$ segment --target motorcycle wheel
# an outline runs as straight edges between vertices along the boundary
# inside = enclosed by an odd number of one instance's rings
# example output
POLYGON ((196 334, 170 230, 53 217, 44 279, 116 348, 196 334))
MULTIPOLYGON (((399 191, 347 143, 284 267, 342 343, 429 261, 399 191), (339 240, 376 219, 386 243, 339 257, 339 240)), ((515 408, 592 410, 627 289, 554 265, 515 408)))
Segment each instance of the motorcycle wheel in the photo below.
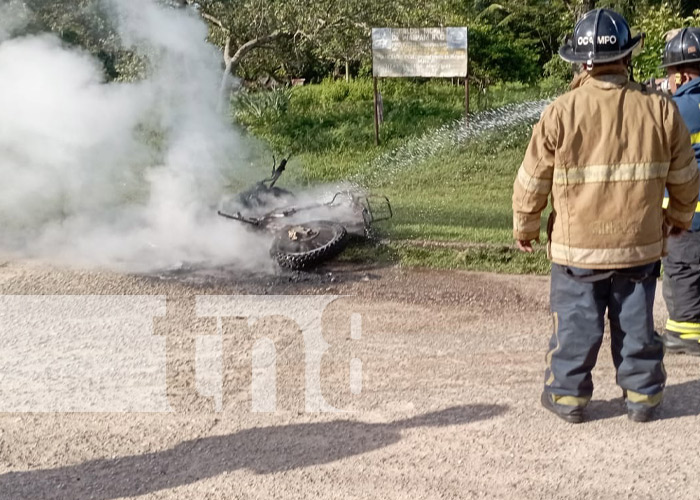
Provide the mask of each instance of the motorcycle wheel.
POLYGON ((347 243, 347 232, 344 226, 338 223, 329 221, 311 221, 299 224, 286 226, 280 229, 273 241, 270 253, 273 258, 281 267, 296 270, 305 269, 314 266, 339 254, 345 247, 347 243))

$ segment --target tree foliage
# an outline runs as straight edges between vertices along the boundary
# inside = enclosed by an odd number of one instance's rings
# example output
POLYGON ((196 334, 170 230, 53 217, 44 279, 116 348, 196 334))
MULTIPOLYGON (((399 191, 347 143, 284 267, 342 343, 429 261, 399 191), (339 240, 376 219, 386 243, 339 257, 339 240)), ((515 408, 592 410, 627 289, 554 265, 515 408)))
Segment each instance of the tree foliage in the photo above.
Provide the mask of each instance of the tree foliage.
POLYGON ((103 63, 106 78, 112 80, 133 80, 142 75, 145 69, 143 60, 134 52, 123 47, 112 22, 114 14, 110 10, 109 5, 98 0, 24 0, 24 5, 31 11, 30 21, 24 33, 37 33, 47 31, 57 34, 64 43, 81 47, 91 53, 103 63))
MULTIPOLYGON (((259 76, 272 77, 283 82, 296 78, 319 81, 330 75, 365 75, 371 68, 370 32, 372 27, 390 26, 395 27, 466 26, 470 29, 470 72, 481 85, 504 81, 530 82, 545 75, 561 78, 568 77, 568 68, 557 59, 556 53, 566 34, 572 32, 576 19, 591 7, 611 7, 627 17, 633 27, 647 34, 645 47, 635 60, 636 77, 643 79, 656 74, 664 43, 663 35, 668 29, 700 24, 700 17, 692 12, 699 2, 684 0, 440 0, 420 3, 410 0, 379 2, 374 0, 182 0, 159 0, 174 7, 196 9, 210 27, 209 40, 221 48, 223 63, 228 71, 248 80, 256 80, 259 76)), ((143 62, 136 54, 123 48, 111 22, 112 16, 105 0, 23 0, 35 16, 25 32, 54 31, 65 42, 83 47, 102 61, 107 79, 133 79, 144 73, 143 62)))
POLYGON ((657 68, 661 63, 666 40, 665 36, 668 31, 688 26, 700 26, 700 10, 696 10, 693 16, 682 16, 679 8, 669 3, 664 3, 659 6, 647 6, 645 10, 640 13, 639 19, 638 30, 646 34, 645 45, 641 53, 634 58, 633 65, 636 77, 641 80, 646 80, 652 77, 659 77, 664 76, 664 70, 657 68))

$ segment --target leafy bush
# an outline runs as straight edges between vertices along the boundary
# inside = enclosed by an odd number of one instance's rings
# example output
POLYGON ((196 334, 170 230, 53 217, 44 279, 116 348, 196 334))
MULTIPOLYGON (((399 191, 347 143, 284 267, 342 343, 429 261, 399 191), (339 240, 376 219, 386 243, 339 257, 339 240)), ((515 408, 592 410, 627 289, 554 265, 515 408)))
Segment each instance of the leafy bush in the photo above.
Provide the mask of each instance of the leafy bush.
POLYGON ((354 80, 350 86, 349 91, 346 100, 355 102, 362 101, 368 101, 373 100, 373 82, 371 77, 369 78, 363 78, 354 80))
MULTIPOLYGON (((286 100, 272 98, 278 91, 243 94, 236 98, 236 119, 259 137, 265 140, 273 150, 282 153, 324 152, 334 156, 347 149, 356 152, 374 149, 373 84, 372 79, 358 79, 348 82, 327 79, 320 84, 308 85, 285 90, 286 100)), ((421 133, 426 129, 460 118, 463 114, 464 87, 452 85, 449 81, 434 80, 425 82, 394 79, 381 80, 379 87, 383 95, 385 120, 381 133, 383 144, 395 143, 403 138, 421 133)))
POLYGON ((545 77, 551 82, 559 82, 560 85, 565 85, 573 79, 573 73, 572 64, 565 61, 557 54, 554 54, 550 60, 543 67, 545 77))
POLYGON ((498 30, 491 26, 477 24, 470 27, 470 57, 473 75, 478 79, 482 79, 493 82, 500 81, 518 81, 532 83, 541 75, 541 70, 538 64, 539 56, 533 47, 534 41, 517 35, 505 30, 498 30))
POLYGON ((322 105, 326 106, 343 101, 348 97, 350 90, 350 83, 343 80, 334 81, 333 79, 327 78, 318 86, 319 94, 319 100, 322 105))
POLYGON ((234 106, 236 110, 236 116, 245 123, 249 123, 256 120, 265 121, 278 118, 286 111, 289 105, 291 96, 291 88, 283 87, 270 91, 248 92, 242 92, 235 95, 234 100, 234 106))
MULTIPOLYGON (((289 98, 285 106, 265 104, 273 99, 261 93, 245 95, 238 106, 236 116, 237 120, 278 154, 294 154, 298 160, 305 163, 303 174, 306 179, 326 180, 354 175, 364 165, 362 158, 372 157, 380 151, 390 150, 404 143, 407 138, 422 136, 427 131, 464 117, 464 83, 443 79, 384 79, 379 82, 384 104, 384 120, 380 130, 380 149, 374 145, 373 95, 373 79, 365 78, 348 82, 327 80, 320 84, 293 87, 287 90, 289 98)), ((471 87, 470 112, 475 113, 488 108, 500 107, 512 103, 552 97, 560 91, 559 84, 531 86, 516 82, 494 84, 480 93, 475 86, 471 87)))
POLYGON ((633 60, 635 76, 639 81, 644 81, 652 77, 659 77, 664 76, 664 71, 658 68, 662 61, 662 57, 665 44, 665 34, 670 30, 690 26, 700 26, 700 10, 696 10, 693 16, 682 18, 677 9, 672 7, 667 1, 659 6, 647 6, 645 10, 640 13, 637 20, 638 30, 645 33, 646 37, 642 51, 633 60))

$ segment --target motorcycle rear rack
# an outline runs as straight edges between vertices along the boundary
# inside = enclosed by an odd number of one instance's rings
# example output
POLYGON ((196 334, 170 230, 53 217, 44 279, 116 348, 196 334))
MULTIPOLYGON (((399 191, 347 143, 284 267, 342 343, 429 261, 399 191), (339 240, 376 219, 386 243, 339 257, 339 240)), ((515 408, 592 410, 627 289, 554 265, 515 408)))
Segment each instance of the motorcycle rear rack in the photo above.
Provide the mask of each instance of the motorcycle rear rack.
POLYGON ((350 199, 351 203, 359 204, 362 208, 362 214, 365 224, 369 225, 375 222, 387 220, 393 217, 393 211, 388 198, 382 195, 357 195, 350 191, 341 191, 335 193, 333 197, 329 202, 321 203, 315 203, 299 207, 292 207, 273 210, 260 217, 248 217, 239 212, 232 214, 219 210, 217 215, 257 227, 264 227, 273 220, 292 216, 300 212, 314 209, 322 207, 330 207, 336 205, 339 197, 346 196, 350 199), (373 200, 377 200, 386 206, 387 212, 383 215, 378 215, 375 209, 376 205, 373 200))

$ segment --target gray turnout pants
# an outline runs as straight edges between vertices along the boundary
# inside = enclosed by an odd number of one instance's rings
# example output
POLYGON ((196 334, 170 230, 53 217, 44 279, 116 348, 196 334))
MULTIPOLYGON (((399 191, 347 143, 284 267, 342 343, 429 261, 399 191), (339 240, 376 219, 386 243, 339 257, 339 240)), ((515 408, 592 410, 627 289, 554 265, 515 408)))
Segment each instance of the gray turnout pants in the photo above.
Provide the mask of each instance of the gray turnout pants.
POLYGON ((666 381, 666 375, 663 364, 663 345, 654 330, 652 312, 660 266, 659 262, 648 265, 611 271, 583 269, 552 264, 550 304, 554 320, 554 332, 550 340, 545 375, 545 391, 581 405, 586 404, 594 392, 591 374, 603 339, 605 313, 607 309, 610 323, 612 357, 617 373, 617 382, 628 395, 628 405, 642 404, 653 405, 658 404, 666 381))
POLYGON ((700 336, 700 232, 689 232, 668 239, 668 255, 664 259, 663 295, 669 312, 669 319, 666 325, 666 330, 683 335, 700 336))

